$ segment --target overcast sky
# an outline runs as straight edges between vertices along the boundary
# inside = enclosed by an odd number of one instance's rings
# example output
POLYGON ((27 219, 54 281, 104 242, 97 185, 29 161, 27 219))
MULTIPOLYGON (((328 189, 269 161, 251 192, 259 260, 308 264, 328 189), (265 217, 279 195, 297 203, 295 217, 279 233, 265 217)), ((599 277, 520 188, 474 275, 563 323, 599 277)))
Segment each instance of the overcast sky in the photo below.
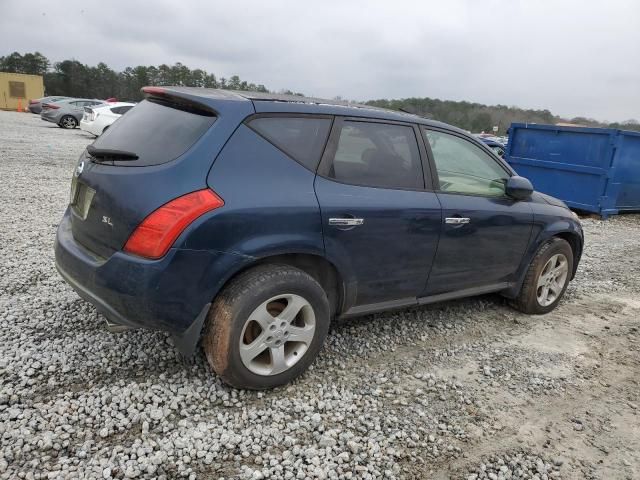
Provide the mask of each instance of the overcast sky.
POLYGON ((366 0, 268 0, 218 1, 156 0, 152 2, 129 0, 90 1, 84 0, 3 0, 0 4, 0 53, 40 51, 53 61, 73 58, 91 65, 101 61, 118 70, 127 66, 182 62, 191 68, 202 68, 219 76, 239 75, 243 80, 264 84, 271 90, 289 89, 315 96, 363 100, 379 98, 429 97, 547 109, 564 116, 586 116, 609 121, 640 119, 640 0, 452 0, 440 1, 366 0))

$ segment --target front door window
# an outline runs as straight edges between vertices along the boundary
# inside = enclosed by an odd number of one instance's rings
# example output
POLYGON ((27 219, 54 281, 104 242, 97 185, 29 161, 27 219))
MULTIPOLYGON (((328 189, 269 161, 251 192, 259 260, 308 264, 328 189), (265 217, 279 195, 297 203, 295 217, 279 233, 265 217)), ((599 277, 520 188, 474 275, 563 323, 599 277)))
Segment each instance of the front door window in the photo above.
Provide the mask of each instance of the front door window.
POLYGON ((468 141, 457 136, 437 131, 424 130, 425 137, 431 147, 439 180, 439 190, 448 193, 456 193, 500 197, 505 195, 505 184, 510 175, 497 161, 479 147, 468 141))

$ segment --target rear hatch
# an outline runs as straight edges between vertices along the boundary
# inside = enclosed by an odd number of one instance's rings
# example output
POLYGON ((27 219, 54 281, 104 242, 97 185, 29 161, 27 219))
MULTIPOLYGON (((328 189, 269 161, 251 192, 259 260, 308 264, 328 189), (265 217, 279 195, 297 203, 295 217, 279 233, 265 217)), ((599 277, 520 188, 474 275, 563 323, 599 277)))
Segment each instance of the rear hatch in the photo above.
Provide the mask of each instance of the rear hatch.
POLYGON ((131 234, 147 215, 160 206, 185 193, 206 187, 206 174, 214 158, 189 153, 203 143, 201 139, 216 121, 216 114, 210 107, 167 95, 148 97, 116 122, 106 131, 81 155, 72 182, 70 206, 73 235, 77 242, 104 259, 122 248, 131 234))
POLYGON ((84 107, 83 119, 82 120, 86 122, 91 122, 95 120, 95 114, 94 110, 90 107, 84 107))

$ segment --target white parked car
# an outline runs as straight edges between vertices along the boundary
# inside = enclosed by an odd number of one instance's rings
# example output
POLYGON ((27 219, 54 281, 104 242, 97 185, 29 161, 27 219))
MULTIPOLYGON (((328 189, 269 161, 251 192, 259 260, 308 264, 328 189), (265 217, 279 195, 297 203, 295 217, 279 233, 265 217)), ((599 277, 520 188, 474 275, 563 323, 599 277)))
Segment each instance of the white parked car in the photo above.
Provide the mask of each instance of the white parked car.
POLYGON ((113 123, 120 117, 134 106, 134 103, 124 102, 114 102, 105 105, 101 105, 94 107, 85 107, 83 117, 80 122, 80 128, 83 130, 96 136, 100 135, 113 123))

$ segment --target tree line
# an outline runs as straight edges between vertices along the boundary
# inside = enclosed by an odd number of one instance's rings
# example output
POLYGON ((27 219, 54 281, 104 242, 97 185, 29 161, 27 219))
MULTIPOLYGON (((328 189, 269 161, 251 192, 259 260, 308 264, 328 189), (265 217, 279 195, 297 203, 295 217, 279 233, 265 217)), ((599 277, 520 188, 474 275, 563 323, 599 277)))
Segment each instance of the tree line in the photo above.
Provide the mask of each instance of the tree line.
POLYGON ((159 86, 174 85, 264 92, 268 91, 264 85, 247 82, 236 75, 227 78, 220 77, 201 69, 191 69, 181 63, 177 63, 171 66, 164 64, 157 66, 141 66, 128 67, 122 71, 115 71, 103 62, 90 66, 73 59, 52 63, 39 52, 23 54, 15 52, 0 58, 0 71, 19 73, 42 75, 44 83, 46 95, 57 95, 84 98, 103 98, 115 97, 122 100, 138 101, 142 99, 141 87, 150 85, 159 86))
MULTIPOLYGON (((39 52, 21 54, 14 52, 0 58, 0 71, 43 75, 46 94, 86 98, 103 98, 115 97, 121 100, 137 101, 142 99, 141 88, 148 85, 159 86, 174 85, 265 92, 269 91, 264 85, 248 82, 235 75, 227 78, 199 69, 191 69, 183 64, 128 67, 118 73, 103 62, 90 66, 73 59, 52 63, 39 52)), ((386 99, 371 100, 365 103, 373 106, 406 111, 451 124, 472 132, 491 132, 494 126, 498 127, 498 134, 504 134, 512 122, 519 122, 552 124, 563 122, 599 127, 606 127, 640 131, 640 123, 634 120, 606 124, 596 120, 582 117, 567 119, 554 115, 548 110, 534 110, 502 105, 491 106, 463 101, 452 101, 426 98, 386 99)), ((279 93, 302 95, 301 93, 282 89, 279 93)))
POLYGON ((596 127, 604 127, 640 131, 640 123, 634 120, 629 120, 625 122, 605 123, 592 119, 581 117, 567 119, 554 115, 547 109, 542 110, 524 109, 513 106, 497 105, 491 106, 463 101, 451 101, 427 98, 407 98, 392 100, 383 99, 370 101, 366 104, 378 107, 404 111, 424 116, 436 120, 444 122, 475 133, 482 132, 492 133, 493 127, 498 126, 498 135, 504 135, 511 124, 515 122, 545 124, 568 123, 596 127))

